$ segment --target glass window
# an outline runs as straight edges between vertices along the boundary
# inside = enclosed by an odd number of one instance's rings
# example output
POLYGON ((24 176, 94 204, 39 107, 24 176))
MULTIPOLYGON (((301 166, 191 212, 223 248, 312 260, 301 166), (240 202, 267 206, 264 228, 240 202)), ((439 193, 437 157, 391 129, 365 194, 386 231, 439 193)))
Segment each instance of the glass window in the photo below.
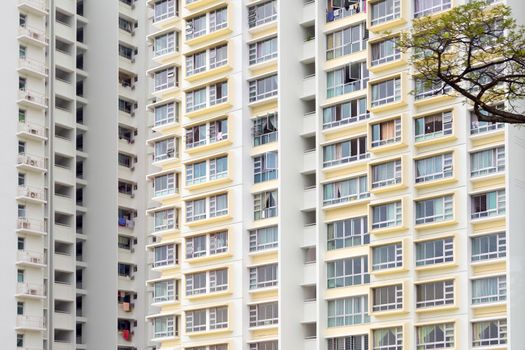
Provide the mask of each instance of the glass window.
POLYGON ((505 170, 505 147, 503 146, 501 147, 493 148, 485 150, 474 152, 470 154, 471 166, 471 176, 473 177, 486 175, 498 172, 501 172, 505 170))
POLYGON ((372 166, 372 188, 379 188, 383 187, 397 184, 401 183, 401 159, 375 165, 372 166))
POLYGON ((452 194, 447 196, 440 197, 424 200, 416 201, 416 224, 424 224, 428 223, 444 221, 453 219, 453 198, 452 194))
POLYGON ((154 197, 164 196, 172 194, 178 191, 176 184, 176 180, 177 176, 173 173, 168 174, 155 177, 154 182, 154 197))
POLYGON ((277 190, 272 191, 268 191, 254 194, 254 220, 259 220, 277 216, 278 197, 277 190))
POLYGON ((273 302, 263 303, 253 305, 249 305, 249 327, 256 327, 273 325, 278 323, 278 302, 277 301, 273 302))
POLYGON ((207 103, 206 102, 206 87, 187 92, 186 93, 186 110, 188 113, 194 111, 201 109, 206 107, 207 103))
POLYGON ((178 121, 178 110, 179 104, 171 102, 160 106, 155 107, 154 114, 155 121, 154 122, 155 127, 178 121))
POLYGON ((441 306, 447 305, 454 304, 454 280, 448 280, 446 281, 442 281, 427 283, 420 284, 416 285, 416 291, 417 297, 416 308, 423 308, 441 306))
POLYGON ((261 40, 255 43, 249 44, 249 64, 252 65, 267 61, 277 57, 278 55, 277 45, 278 41, 277 42, 277 37, 272 37, 272 38, 261 40))
POLYGON ((160 56, 164 55, 178 51, 179 47, 178 42, 178 35, 174 32, 168 32, 170 33, 163 34, 155 37, 154 42, 154 56, 160 56))
POLYGON ((278 341, 276 340, 272 341, 267 341, 254 343, 250 343, 249 345, 249 349, 252 350, 278 350, 278 341))
POLYGON ((177 247, 173 244, 167 244, 169 245, 158 246, 154 248, 154 260, 153 267, 159 267, 176 264, 178 263, 177 247))
POLYGON ((502 258, 506 256, 506 236, 505 232, 499 232, 501 233, 496 233, 472 237, 471 242, 472 252, 471 261, 481 261, 485 260, 502 258))
POLYGON ((452 134, 452 112, 450 111, 433 114, 415 119, 415 141, 418 142, 436 138, 452 134))
POLYGON ((327 262, 327 288, 336 288, 369 283, 370 279, 368 271, 368 256, 359 256, 361 257, 349 258, 327 262))
POLYGON ((453 160, 452 153, 448 153, 439 155, 420 159, 415 161, 416 174, 416 183, 424 182, 452 177, 453 173, 453 160))
POLYGON ((372 213, 373 217, 372 224, 372 229, 378 229, 399 226, 402 224, 402 205, 400 200, 395 202, 380 205, 376 205, 372 207, 372 213))
POLYGON ((478 116, 473 112, 470 113, 471 121, 471 134, 473 135, 487 132, 499 129, 504 128, 505 124, 504 123, 496 122, 490 122, 479 120, 478 116))
POLYGON ((389 79, 372 85, 372 96, 371 107, 377 107, 386 104, 396 102, 401 100, 401 78, 397 78, 389 79))
POLYGON ((472 347, 481 347, 499 345, 507 344, 507 319, 500 319, 498 320, 492 320, 488 321, 476 322, 472 323, 472 347))
POLYGON ((402 134, 401 125, 401 121, 398 117, 397 119, 390 120, 376 124, 372 124, 372 138, 371 147, 377 147, 399 142, 401 141, 401 132, 402 134))
POLYGON ((154 14, 153 21, 156 22, 178 15, 178 0, 159 0, 154 3, 154 14))
POLYGON ((369 196, 367 175, 349 179, 325 184, 323 186, 323 206, 338 204, 370 197, 369 196))
POLYGON ((386 245, 376 246, 372 248, 372 267, 373 271, 393 268, 402 267, 403 263, 403 251, 401 243, 395 243, 386 245))
POLYGON ((253 80, 249 82, 249 101, 253 102, 271 97, 277 95, 278 91, 277 82, 278 84, 277 75, 275 74, 270 76, 253 80))
POLYGON ((414 0, 414 17, 416 18, 428 15, 451 8, 451 0, 414 0))
POLYGON ((401 59, 401 53, 396 46, 395 42, 396 38, 390 38, 382 41, 371 43, 371 65, 375 66, 397 60, 401 59))
POLYGON ((154 143, 154 162, 175 158, 179 156, 178 141, 174 138, 170 138, 163 140, 154 143))
POLYGON ((209 88, 209 105, 211 106, 222 103, 227 101, 228 97, 228 85, 227 81, 223 81, 212 85, 209 88))
POLYGON ((362 216, 333 222, 327 224, 327 249, 330 250, 339 249, 343 248, 368 244, 370 240, 368 232, 367 216, 362 216))
POLYGON ((403 331, 402 327, 395 327, 389 328, 377 329, 373 330, 373 339, 374 341, 372 349, 375 350, 403 350, 403 331))
POLYGON ((273 264, 263 265, 249 268, 249 283, 250 289, 256 289, 277 286, 278 282, 277 277, 277 263, 273 264))
POLYGON ((266 2, 256 5, 248 7, 248 20, 249 28, 252 28, 276 20, 277 16, 277 0, 273 0, 266 2))
POLYGON ((403 305, 403 293, 402 284, 394 285, 373 288, 372 291, 373 304, 372 309, 374 312, 387 311, 398 309, 402 309, 403 305))
POLYGON ((278 226, 272 226, 249 231, 249 246, 251 252, 265 250, 274 248, 278 246, 278 226))
POLYGON ((370 323, 370 319, 368 313, 368 298, 367 294, 362 296, 357 296, 328 300, 328 328, 370 323))
POLYGON ((366 12, 366 5, 364 0, 358 0, 354 2, 346 2, 342 0, 327 0, 326 19, 327 22, 330 22, 350 16, 358 14, 362 11, 366 12))
POLYGON ((501 276, 497 276, 477 279, 472 280, 472 304, 481 304, 499 302, 506 300, 507 291, 507 287, 506 276, 505 275, 501 276))
POLYGON ((326 45, 327 49, 326 54, 326 59, 329 60, 333 59, 363 50, 366 48, 366 44, 368 37, 368 32, 365 27, 365 23, 363 23, 334 32, 333 32, 326 35, 326 45))
POLYGON ((175 280, 165 280, 163 281, 159 281, 154 283, 153 290, 153 303, 172 301, 178 299, 178 295, 177 284, 175 280))
POLYGON ((277 113, 275 112, 273 113, 268 113, 267 115, 259 116, 253 120, 253 145, 257 146, 277 141, 278 136, 278 132, 277 113))
POLYGON ((327 72, 327 98, 330 98, 353 92, 366 88, 369 77, 369 73, 365 62, 355 62, 334 70, 327 72))
POLYGON ((383 0, 371 3, 371 13, 372 11, 371 20, 371 24, 372 26, 376 25, 399 18, 400 18, 401 10, 400 0, 383 0))
POLYGON ((328 345, 327 350, 368 350, 368 334, 363 334, 361 335, 355 335, 333 338, 328 338, 327 341, 328 345))
POLYGON ((278 168, 277 164, 278 162, 277 151, 272 151, 260 155, 253 158, 254 164, 254 183, 258 183, 273 180, 277 178, 277 174, 278 168))
POLYGON ((430 82, 425 79, 416 78, 414 79, 415 89, 414 88, 415 95, 415 99, 418 100, 433 97, 439 95, 443 95, 451 89, 449 86, 445 86, 443 82, 439 80, 434 81, 430 82))
POLYGON ((427 350, 443 348, 453 348, 455 344, 454 341, 454 323, 444 323, 442 324, 435 324, 416 327, 417 343, 417 350, 427 350))
POLYGON ((369 154, 367 150, 367 136, 363 136, 345 141, 323 146, 323 167, 334 166, 368 158, 369 154))
POLYGON ((366 96, 362 98, 357 99, 327 107, 323 109, 323 129, 331 128, 367 119, 370 117, 367 108, 366 96))
POLYGON ((505 194, 505 190, 498 190, 471 196, 471 214, 471 218, 476 219, 494 216, 501 215, 505 214, 506 210, 505 194))
POLYGON ((453 240, 452 236, 447 238, 420 242, 416 242, 416 266, 424 266, 442 263, 451 262, 454 260, 453 240))

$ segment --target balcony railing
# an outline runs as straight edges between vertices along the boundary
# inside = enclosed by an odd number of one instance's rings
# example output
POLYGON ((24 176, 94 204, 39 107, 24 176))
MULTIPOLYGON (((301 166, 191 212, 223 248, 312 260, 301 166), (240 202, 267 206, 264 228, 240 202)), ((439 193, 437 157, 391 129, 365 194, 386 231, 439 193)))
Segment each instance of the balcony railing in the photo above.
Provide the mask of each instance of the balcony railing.
POLYGON ((20 122, 18 125, 18 132, 25 133, 39 137, 45 137, 45 131, 44 127, 37 125, 28 123, 24 123, 20 122))
POLYGON ((31 283, 18 283, 17 288, 17 293, 20 294, 31 296, 43 297, 44 295, 44 290, 43 285, 39 284, 31 283))
POLYGON ((44 220, 32 219, 24 217, 19 217, 17 220, 17 229, 22 230, 27 230, 36 231, 44 233, 48 230, 46 230, 46 225, 44 220))
POLYGON ((45 264, 44 254, 43 253, 24 250, 21 250, 17 251, 17 262, 22 263, 40 264, 41 265, 45 264))
POLYGON ((34 103, 42 106, 47 107, 47 99, 45 95, 41 93, 30 90, 25 89, 23 90, 19 90, 18 94, 18 98, 19 100, 23 100, 27 102, 34 103))
POLYGON ((47 9, 46 2, 42 0, 20 0, 18 1, 19 5, 23 5, 31 7, 43 12, 47 12, 47 9))
POLYGON ((47 44, 47 38, 44 31, 34 28, 26 26, 24 27, 19 27, 19 35, 22 36, 26 36, 32 39, 40 42, 44 44, 47 44))
POLYGON ((24 68, 38 73, 43 75, 47 74, 47 70, 45 64, 42 63, 32 59, 26 57, 24 58, 19 58, 19 68, 24 68))
POLYGON ((45 169, 45 164, 44 159, 43 157, 25 154, 19 154, 17 160, 17 164, 20 165, 25 165, 38 168, 45 169))
POLYGON ((19 197, 24 197, 32 200, 45 201, 45 195, 43 189, 34 187, 26 186, 19 186, 18 188, 18 192, 17 192, 19 197))
POLYGON ((43 317, 39 316, 18 315, 16 323, 18 328, 31 329, 44 329, 44 321, 43 317))
POLYGON ((351 4, 348 9, 348 10, 343 7, 341 8, 334 8, 330 10, 327 10, 326 15, 326 22, 330 22, 350 16, 358 14, 366 11, 365 0, 358 0, 355 4, 351 4))

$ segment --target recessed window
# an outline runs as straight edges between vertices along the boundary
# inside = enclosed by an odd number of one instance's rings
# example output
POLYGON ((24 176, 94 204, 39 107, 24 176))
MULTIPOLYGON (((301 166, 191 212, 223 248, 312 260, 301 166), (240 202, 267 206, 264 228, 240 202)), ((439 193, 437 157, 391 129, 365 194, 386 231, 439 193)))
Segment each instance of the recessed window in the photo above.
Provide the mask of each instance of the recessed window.
POLYGON ((367 109, 367 104, 366 97, 355 99, 328 107, 323 109, 323 129, 331 128, 356 122, 362 120, 368 119, 370 115, 367 109))
POLYGON ((452 177, 453 173, 453 160, 452 153, 447 153, 439 155, 420 159, 415 161, 416 174, 416 183, 420 183, 425 182, 452 177))
POLYGON ((334 97, 353 92, 366 88, 369 76, 368 70, 366 66, 366 62, 355 62, 334 70, 327 72, 327 98, 334 97))
POLYGON ((273 217, 277 216, 278 197, 277 190, 272 191, 267 191, 255 194, 254 195, 254 220, 259 220, 273 217))
POLYGON ((178 283, 174 280, 167 280, 163 281, 159 281, 154 283, 153 290, 153 303, 172 301, 178 299, 178 283))
POLYGON ((349 258, 327 262, 327 288, 336 288, 369 283, 370 279, 368 271, 368 256, 359 256, 361 257, 349 258))
POLYGON ((372 136, 371 147, 377 147, 400 142, 401 140, 401 120, 399 118, 377 123, 372 125, 372 136))
POLYGON ((228 269, 226 268, 206 271, 190 274, 186 274, 185 278, 186 292, 186 296, 190 296, 211 293, 227 290, 228 286, 228 269))
POLYGON ((474 279, 472 281, 472 304, 481 304, 499 302, 506 300, 507 292, 507 286, 506 275, 501 275, 503 276, 498 276, 474 279))
POLYGON ((403 350, 403 331, 402 327, 395 327, 389 328, 377 329, 373 330, 373 350, 403 350))
POLYGON ((167 210, 162 210, 154 212, 154 232, 162 231, 172 229, 178 227, 177 221, 177 217, 175 209, 165 209, 167 210))
POLYGON ((225 118, 194 126, 185 129, 185 147, 188 149, 192 148, 221 141, 228 139, 228 123, 226 118, 225 118))
POLYGON ((493 148, 476 152, 470 153, 471 167, 471 177, 481 176, 501 172, 505 170, 505 146, 500 146, 502 147, 493 148))
POLYGON ((368 232, 367 216, 364 216, 331 222, 327 226, 327 249, 330 250, 339 249, 367 244, 369 244, 370 238, 368 232))
POLYGON ((186 259, 189 259, 218 254, 226 252, 228 249, 228 235, 227 231, 221 231, 208 234, 204 234, 190 237, 186 239, 186 259))
POLYGON ((253 120, 253 145, 256 146, 262 145, 276 141, 278 137, 278 133, 277 112, 273 113, 268 113, 267 115, 259 116, 253 120))
POLYGON ((403 252, 402 245, 399 241, 399 243, 390 244, 372 247, 372 270, 377 271, 387 269, 402 267, 403 263, 403 252))
POLYGON ((366 175, 345 180, 328 183, 323 185, 323 206, 331 205, 348 202, 361 199, 367 198, 371 195, 368 191, 368 181, 366 175))
POLYGON ((451 0, 414 0, 414 17, 416 18, 428 15, 451 8, 451 0))
POLYGON ((417 350, 427 350, 443 348, 453 348, 455 344, 454 335, 454 323, 443 323, 441 324, 436 324, 421 326, 416 327, 417 343, 417 350))
POLYGON ((473 237, 472 236, 471 243, 472 250, 471 261, 481 261, 485 260, 496 259, 506 257, 506 235, 504 231, 499 233, 495 233, 473 237))
POLYGON ((249 29, 266 23, 271 22, 277 19, 277 0, 271 0, 248 8, 248 19, 249 29))
POLYGON ((174 32, 171 32, 155 37, 154 42, 154 56, 160 56, 165 55, 179 50, 179 38, 178 33, 174 32))
POLYGON ((476 219, 489 217, 501 215, 505 215, 506 209, 505 190, 499 190, 473 195, 471 197, 471 218, 476 219))
POLYGON ((446 196, 440 197, 424 200, 416 201, 416 225, 444 221, 453 219, 453 197, 451 194, 446 196))
POLYGON ((372 289, 372 294, 373 302, 372 309, 374 312, 378 312, 395 310, 403 308, 403 289, 401 284, 396 284, 398 285, 393 285, 381 287, 377 287, 372 289))
POLYGON ((277 165, 278 161, 278 156, 276 151, 272 151, 253 157, 254 171, 254 183, 259 183, 273 180, 277 179, 278 167, 277 165))
POLYGON ((265 288, 277 286, 278 282, 277 275, 277 263, 273 264, 263 265, 249 268, 249 288, 254 289, 265 288))
POLYGON ((402 206, 401 201, 398 201, 390 203, 372 206, 372 214, 373 218, 372 223, 372 229, 379 229, 400 226, 402 223, 402 206))
POLYGON ((276 300, 275 302, 261 303, 249 306, 249 327, 258 327, 265 326, 274 325, 278 323, 278 303, 276 300))
POLYGON ((249 101, 254 102, 268 98, 277 95, 278 91, 278 82, 277 75, 276 74, 266 77, 257 79, 249 82, 249 101))
POLYGON ((186 326, 186 332, 189 333, 199 332, 219 329, 223 329, 228 327, 228 306, 221 306, 219 307, 214 307, 206 309, 193 310, 185 312, 186 326))
POLYGON ((436 138, 452 134, 452 112, 450 111, 433 114, 415 119, 415 141, 418 142, 436 138))
POLYGON ((323 167, 328 167, 352 162, 368 158, 369 154, 367 150, 366 136, 362 136, 345 141, 323 146, 323 167))
POLYGON ((416 308, 424 308, 442 306, 447 305, 454 304, 454 280, 445 280, 447 281, 442 281, 419 284, 416 287, 416 293, 417 299, 416 304, 416 308))
POLYGON ((421 242, 416 243, 416 266, 425 266, 449 262, 452 262, 454 259, 453 240, 452 236, 447 238, 427 241, 421 242))
POLYGON ((401 165, 401 161, 399 158, 398 160, 387 162, 381 164, 377 164, 372 166, 372 188, 379 188, 383 187, 397 184, 401 183, 401 172, 402 170, 401 165))
POLYGON ((374 83, 371 88, 372 94, 371 107, 378 107, 390 103, 397 102, 401 100, 401 78, 397 77, 383 81, 378 83, 374 83))
POLYGON ((327 48, 326 55, 326 59, 330 60, 353 53, 358 52, 365 49, 368 36, 368 32, 364 23, 360 23, 360 24, 327 34, 326 37, 326 44, 327 48))
POLYGON ((328 346, 327 350, 356 350, 361 349, 365 350, 368 349, 368 334, 364 334, 360 335, 354 335, 341 337, 331 338, 327 339, 328 346))
POLYGON ((272 37, 272 38, 261 40, 256 42, 249 45, 249 64, 252 65, 268 61, 277 57, 278 55, 277 45, 278 43, 277 37, 272 37))
POLYGON ((346 326, 369 323, 370 322, 370 318, 368 314, 368 298, 367 294, 362 296, 355 296, 336 299, 328 300, 328 318, 327 323, 329 328, 336 327, 346 326))
POLYGON ((178 0, 159 0, 154 3, 154 12, 153 21, 156 22, 161 21, 174 16, 178 15, 178 0))
POLYGON ((272 226, 249 231, 249 246, 250 252, 260 251, 275 248, 278 246, 278 226, 272 226))
POLYGON ((391 38, 377 42, 371 43, 371 65, 375 66, 401 59, 401 52, 397 47, 395 41, 397 40, 394 38, 391 38))
POLYGON ((429 81, 423 78, 415 78, 415 87, 414 92, 415 96, 415 100, 419 100, 436 96, 445 94, 452 89, 448 86, 446 86, 443 82, 439 80, 433 81, 429 81))
POLYGON ((501 319, 497 320, 492 320, 472 323, 472 347, 482 347, 489 346, 502 345, 507 344, 507 336, 508 332, 506 319, 501 319))
POLYGON ((178 264, 178 247, 174 244, 170 244, 166 245, 158 246, 154 248, 154 258, 153 267, 161 267, 171 265, 178 264))
POLYGON ((399 18, 401 14, 401 0, 383 0, 371 3, 371 24, 372 26, 376 25, 399 18))

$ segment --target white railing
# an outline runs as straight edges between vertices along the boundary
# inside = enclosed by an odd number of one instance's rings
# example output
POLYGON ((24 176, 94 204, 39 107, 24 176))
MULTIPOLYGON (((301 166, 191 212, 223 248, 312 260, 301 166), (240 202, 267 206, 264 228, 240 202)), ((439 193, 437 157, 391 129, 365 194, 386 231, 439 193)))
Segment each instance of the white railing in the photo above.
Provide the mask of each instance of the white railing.
POLYGON ((37 264, 44 264, 45 262, 43 253, 30 251, 23 250, 19 250, 18 252, 17 250, 17 262, 21 262, 37 264))
POLYGON ((46 228, 45 221, 43 220, 31 219, 24 217, 19 217, 17 220, 17 229, 23 229, 42 232, 46 232, 46 228))
POLYGON ((39 41, 43 43, 47 43, 47 38, 44 31, 34 28, 26 26, 24 27, 19 27, 19 35, 23 36, 27 36, 35 40, 39 41))
POLYGON ((44 324, 43 317, 39 316, 18 315, 16 323, 17 323, 17 327, 31 329, 44 329, 44 324))
POLYGON ((44 12, 47 12, 47 9, 46 2, 42 0, 19 0, 19 5, 27 5, 29 6, 37 9, 44 12))
POLYGON ((18 127, 18 131, 20 132, 24 132, 33 135, 41 137, 45 137, 45 130, 43 126, 28 123, 24 122, 19 122, 18 127))
POLYGON ((24 68, 37 72, 41 74, 46 74, 47 70, 45 64, 36 60, 25 57, 23 58, 19 58, 19 68, 24 68))
POLYGON ((36 103, 43 106, 47 106, 47 99, 45 95, 41 93, 30 90, 25 89, 23 90, 19 90, 18 93, 18 99, 27 100, 25 101, 36 103))
POLYGON ((36 200, 39 200, 44 201, 45 199, 44 191, 40 188, 33 187, 27 186, 19 186, 18 189, 18 196, 29 198, 36 200))
POLYGON ((20 294, 35 296, 44 296, 44 290, 43 285, 32 283, 18 283, 17 288, 17 293, 20 294))
POLYGON ((19 154, 17 160, 17 164, 20 165, 26 165, 30 166, 44 169, 45 168, 45 164, 44 159, 43 157, 25 154, 19 154))

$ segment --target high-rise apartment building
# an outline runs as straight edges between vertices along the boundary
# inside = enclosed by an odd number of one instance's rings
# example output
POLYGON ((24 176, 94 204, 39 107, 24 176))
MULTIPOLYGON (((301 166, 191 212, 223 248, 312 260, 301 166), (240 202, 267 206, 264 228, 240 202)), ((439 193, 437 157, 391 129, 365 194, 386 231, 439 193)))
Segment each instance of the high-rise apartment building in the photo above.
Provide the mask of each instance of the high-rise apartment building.
MULTIPOLYGON (((525 345, 525 297, 523 218, 525 190, 525 132, 522 128, 478 121, 463 99, 440 94, 439 86, 429 87, 419 82, 407 55, 396 50, 394 38, 417 17, 438 15, 465 0, 7 0, 0 12, 3 48, 0 88, 5 115, 0 133, 1 220, 4 233, 1 241, 0 336, 3 348, 22 350, 150 350, 287 350, 522 349, 525 345)), ((525 5, 519 0, 505 0, 516 16, 522 22, 525 5)))

